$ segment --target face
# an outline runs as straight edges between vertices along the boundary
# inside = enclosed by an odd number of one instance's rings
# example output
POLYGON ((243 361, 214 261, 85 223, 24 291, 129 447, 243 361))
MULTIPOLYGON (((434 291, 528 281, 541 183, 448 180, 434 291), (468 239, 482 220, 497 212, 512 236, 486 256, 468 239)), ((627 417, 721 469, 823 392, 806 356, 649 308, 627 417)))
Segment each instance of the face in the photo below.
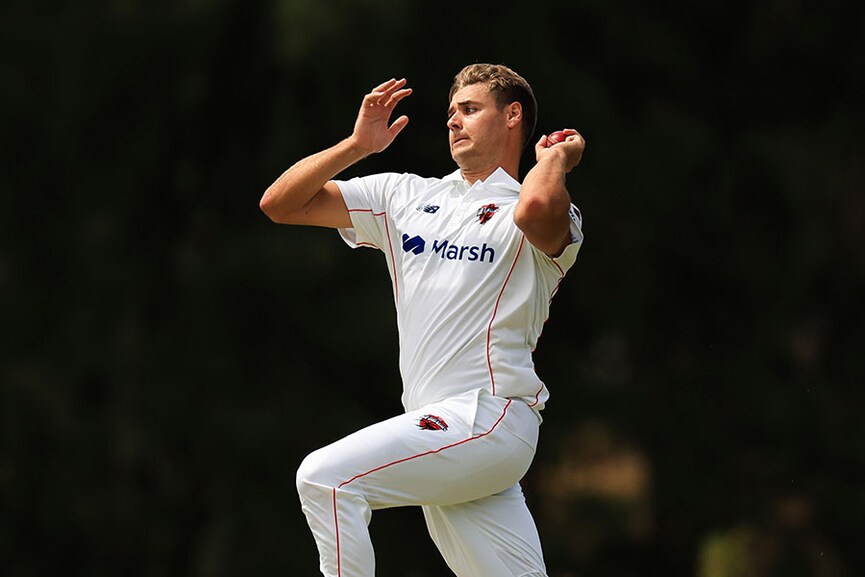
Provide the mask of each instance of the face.
POLYGON ((452 157, 459 167, 465 171, 482 170, 490 166, 494 168, 500 164, 507 140, 510 136, 508 128, 510 107, 506 106, 499 111, 494 97, 483 84, 473 84, 458 90, 454 95, 449 106, 447 123, 450 147, 452 157))

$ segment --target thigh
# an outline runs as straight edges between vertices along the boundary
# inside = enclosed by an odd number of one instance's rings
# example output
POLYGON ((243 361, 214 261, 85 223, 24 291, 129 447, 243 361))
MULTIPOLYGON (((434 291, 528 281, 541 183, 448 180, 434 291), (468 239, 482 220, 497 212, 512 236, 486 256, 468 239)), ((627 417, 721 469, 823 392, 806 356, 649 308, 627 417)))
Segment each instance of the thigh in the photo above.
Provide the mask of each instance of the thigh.
POLYGON ((541 546, 534 521, 527 507, 519 484, 515 484, 501 493, 470 502, 452 505, 422 507, 430 534, 452 571, 459 577, 542 577, 546 575, 541 546))
POLYGON ((511 422, 525 417, 508 399, 483 399, 484 406, 478 411, 478 392, 442 401, 370 426, 313 453, 305 460, 298 475, 310 482, 362 494, 373 509, 406 505, 449 504, 476 499, 502 491, 522 478, 533 457, 533 449, 512 432, 511 422))

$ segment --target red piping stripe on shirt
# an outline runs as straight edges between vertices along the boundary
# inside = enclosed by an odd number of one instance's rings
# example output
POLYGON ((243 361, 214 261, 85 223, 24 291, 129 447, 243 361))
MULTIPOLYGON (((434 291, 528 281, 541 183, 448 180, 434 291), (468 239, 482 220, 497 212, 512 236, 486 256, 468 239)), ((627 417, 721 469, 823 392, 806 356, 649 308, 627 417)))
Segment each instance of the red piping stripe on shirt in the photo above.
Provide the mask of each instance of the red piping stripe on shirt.
POLYGON ((337 488, 332 488, 332 494, 334 517, 335 538, 336 546, 337 570, 337 575, 341 577, 341 564, 340 541, 337 510, 337 488))
POLYGON ((565 275, 564 271, 555 259, 551 259, 551 261, 555 266, 558 270, 560 275, 554 288, 551 293, 549 299, 550 303, 557 292, 563 280, 565 275))
MULTIPOLYGON (((369 212, 375 217, 385 216, 385 227, 392 269, 392 273, 394 288, 395 301, 399 303, 399 290, 397 276, 396 265, 392 243, 389 232, 388 220, 386 217, 386 211, 376 213, 371 209, 348 209, 348 213, 355 212, 369 212)), ((363 242, 356 244, 361 245, 371 246, 378 248, 380 248, 371 243, 363 242)))
MULTIPOLYGON (((549 297, 549 302, 551 302, 558 290, 563 280, 565 275, 564 271, 558 263, 555 258, 551 258, 551 261, 558 270, 560 274, 559 278, 549 297)), ((534 396, 534 401, 528 405, 531 407, 536 406, 539 402, 539 398, 545 387, 546 386, 542 383, 540 388, 534 396)), ((541 334, 539 334, 537 339, 540 339, 541 334)), ((546 324, 546 318, 543 323, 546 324)), ((532 352, 534 352, 533 348, 532 352)))
POLYGON ((491 338, 492 326, 496 316, 499 304, 520 255, 525 239, 525 235, 522 235, 518 249, 513 262, 507 275, 496 301, 491 319, 488 326, 486 349, 487 363, 490 376, 491 388, 492 395, 496 394, 495 380, 491 360, 490 350, 491 346, 491 338))
POLYGON ((531 403, 527 406, 531 407, 535 407, 539 402, 539 399, 540 395, 546 386, 543 383, 539 389, 534 396, 534 402, 531 403))

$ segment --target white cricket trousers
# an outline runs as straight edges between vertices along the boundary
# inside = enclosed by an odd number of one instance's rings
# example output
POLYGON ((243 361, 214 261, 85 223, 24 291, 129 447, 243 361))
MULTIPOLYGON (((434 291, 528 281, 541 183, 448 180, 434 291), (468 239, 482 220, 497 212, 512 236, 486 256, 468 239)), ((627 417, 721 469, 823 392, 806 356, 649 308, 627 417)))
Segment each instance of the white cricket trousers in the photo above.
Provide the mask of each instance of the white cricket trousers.
POLYGON ((373 510, 397 506, 422 505, 429 533, 450 568, 459 577, 546 577, 539 536, 518 482, 528 469, 534 455, 540 419, 524 401, 493 396, 483 390, 475 390, 374 424, 308 455, 297 472, 297 487, 303 509, 319 550, 321 573, 326 577, 373 577, 375 573, 374 553, 368 529, 373 510))

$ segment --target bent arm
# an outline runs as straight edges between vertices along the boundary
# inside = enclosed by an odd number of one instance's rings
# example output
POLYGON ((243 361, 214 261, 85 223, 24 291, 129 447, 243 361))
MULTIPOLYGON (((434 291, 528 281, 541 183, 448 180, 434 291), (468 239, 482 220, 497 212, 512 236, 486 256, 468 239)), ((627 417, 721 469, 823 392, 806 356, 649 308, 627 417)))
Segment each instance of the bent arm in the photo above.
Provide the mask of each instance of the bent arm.
POLYGON ((365 157, 367 153, 355 146, 351 139, 346 139, 332 147, 301 160, 284 172, 265 192, 260 202, 260 208, 272 221, 282 224, 299 224, 340 228, 351 228, 351 221, 345 203, 337 185, 330 180, 351 165, 365 157))
POLYGON ((529 171, 522 185, 517 206, 514 213, 514 221, 532 245, 548 255, 554 257, 560 255, 570 240, 568 211, 570 207, 570 198, 566 188, 564 173, 553 158, 548 158, 539 162, 529 171))
POLYGON ((406 79, 392 79, 379 85, 364 97, 351 136, 332 147, 301 160, 284 172, 265 192, 260 202, 260 209, 275 222, 285 224, 301 224, 340 228, 351 228, 351 219, 339 188, 332 180, 336 175, 366 156, 383 151, 407 125, 409 118, 403 115, 389 125, 390 117, 396 105, 413 91, 406 87, 406 79))
POLYGON ((566 186, 566 174, 579 163, 584 145, 584 141, 576 131, 568 130, 569 135, 565 142, 553 144, 544 135, 536 146, 537 163, 527 174, 523 182, 514 214, 514 222, 522 231, 533 246, 552 257, 558 257, 571 241, 569 229, 570 225, 569 211, 571 202, 566 186))

